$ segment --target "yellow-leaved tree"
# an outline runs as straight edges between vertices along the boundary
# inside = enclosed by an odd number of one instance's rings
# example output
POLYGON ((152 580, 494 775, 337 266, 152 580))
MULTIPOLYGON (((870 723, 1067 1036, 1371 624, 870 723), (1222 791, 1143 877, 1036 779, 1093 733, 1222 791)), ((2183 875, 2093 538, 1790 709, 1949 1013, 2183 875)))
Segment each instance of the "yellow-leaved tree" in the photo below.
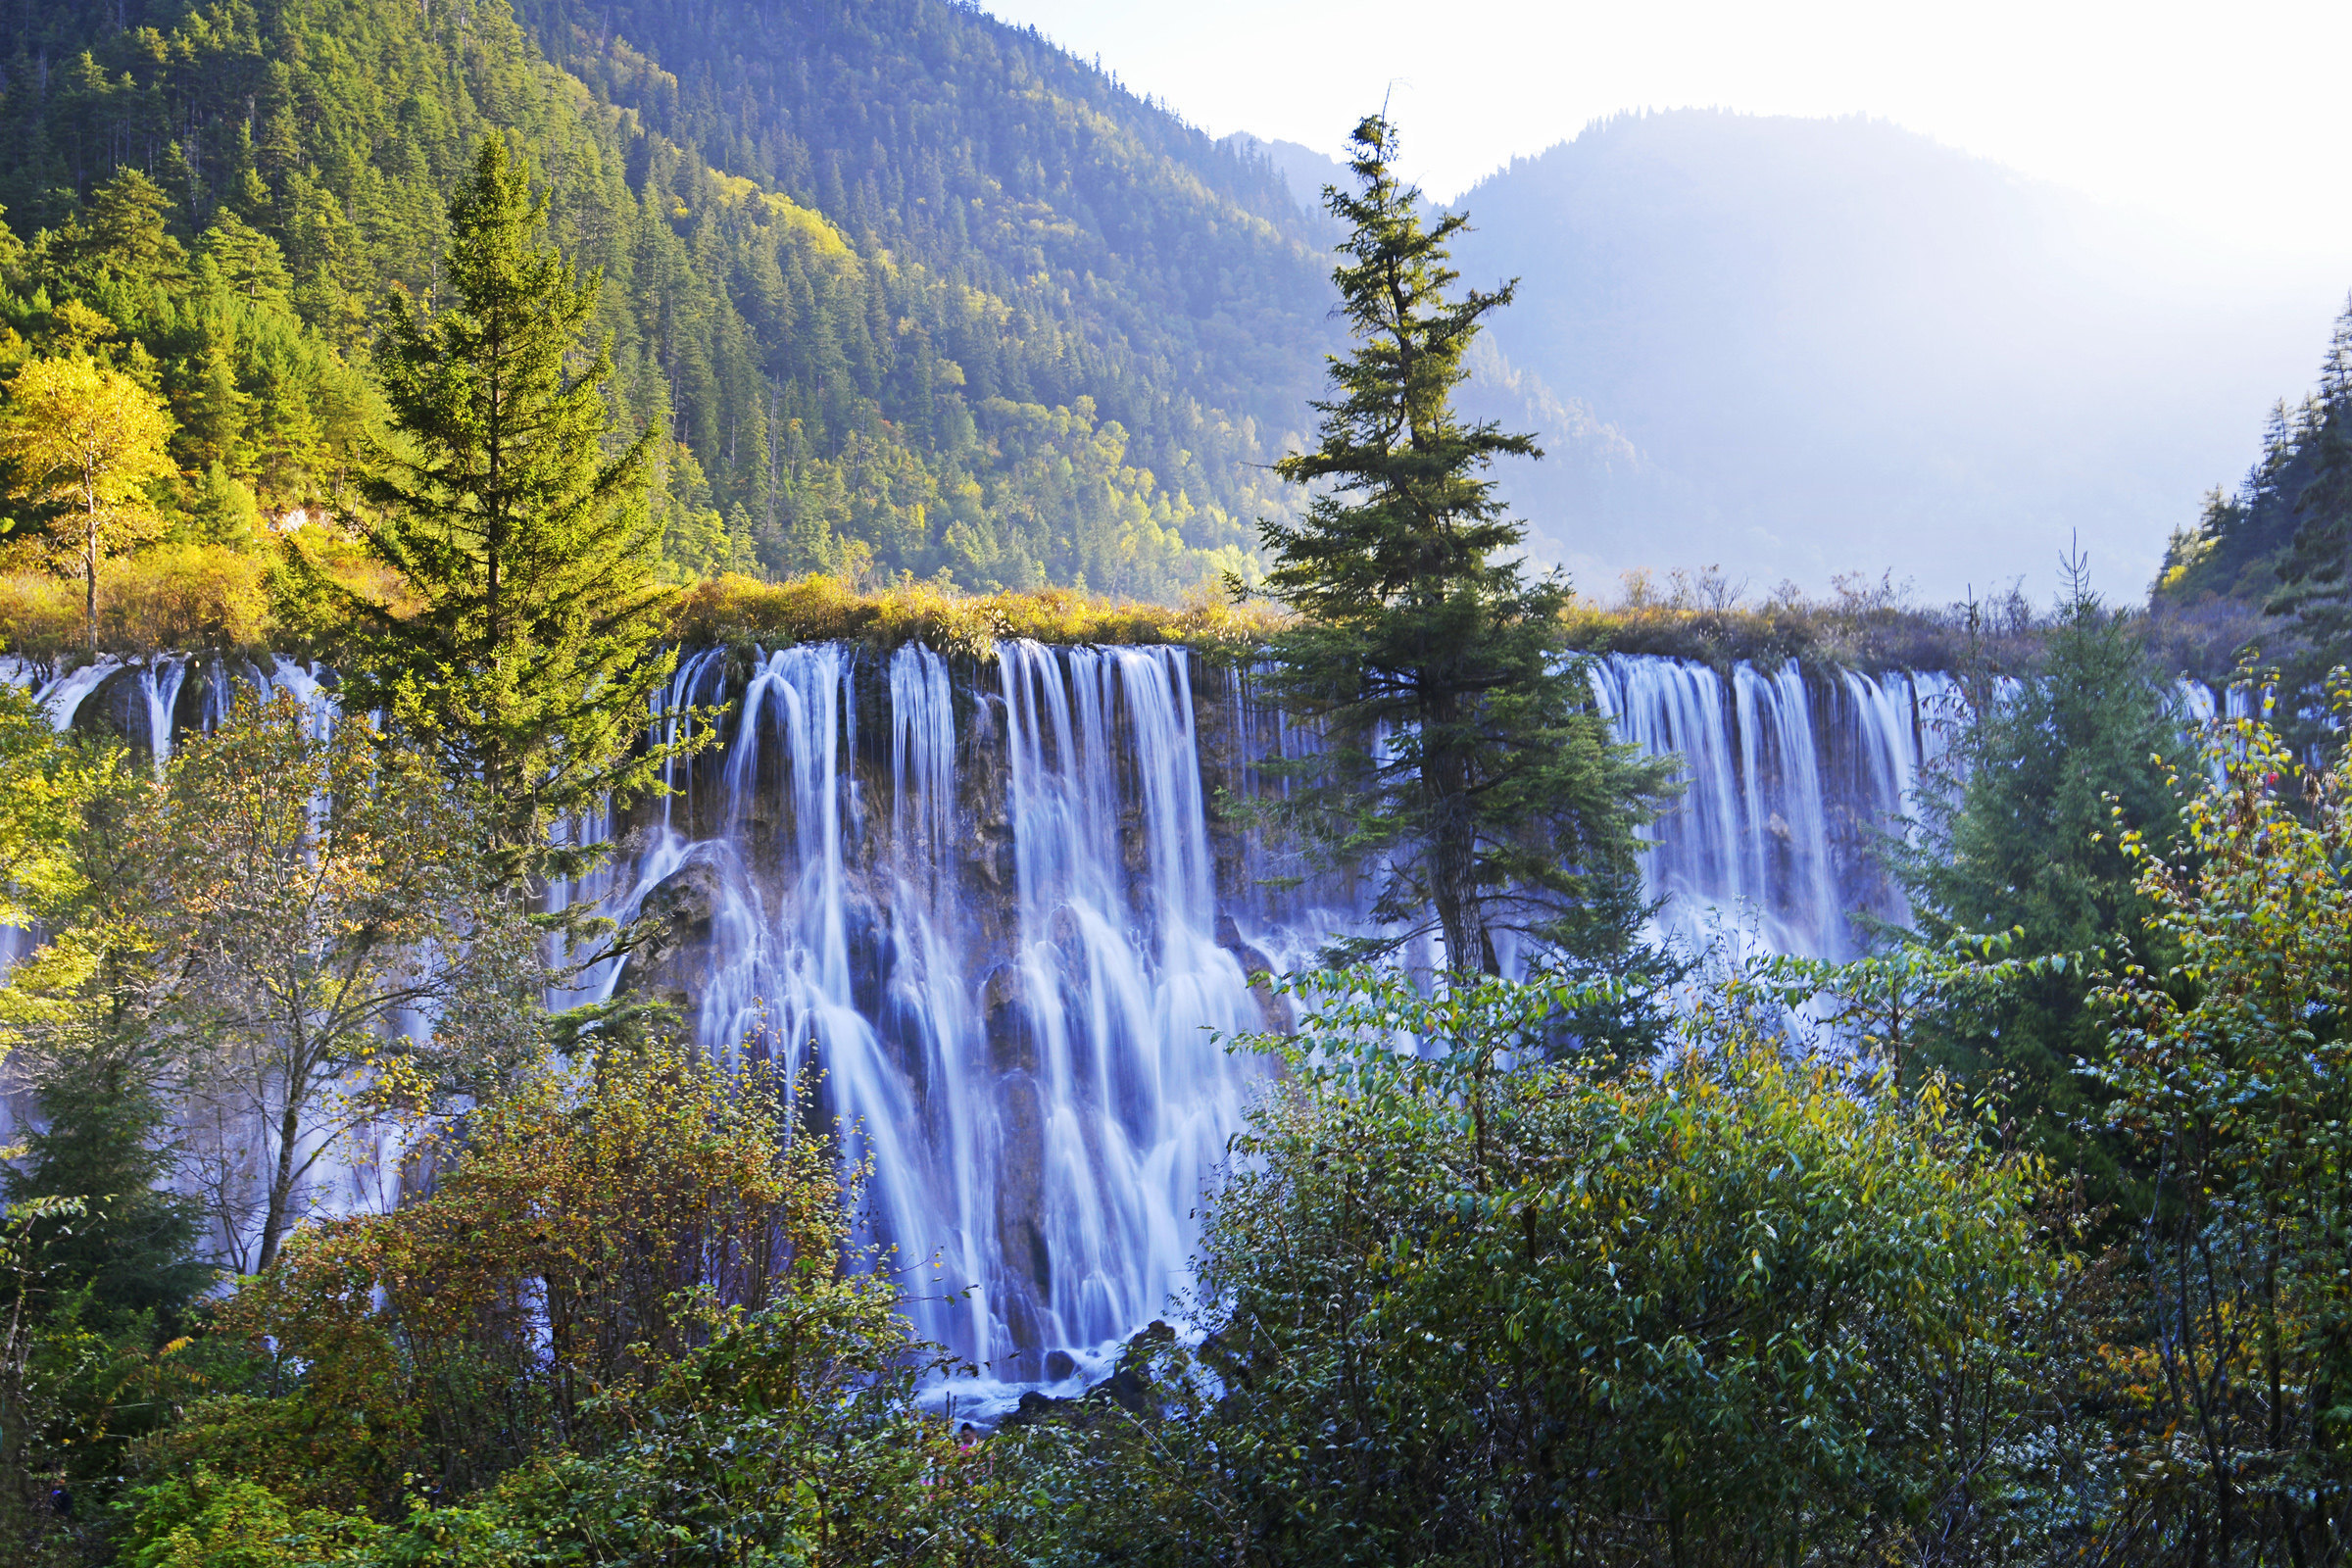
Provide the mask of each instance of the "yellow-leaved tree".
POLYGON ((174 426, 162 399, 125 375, 78 357, 33 359, 8 384, 10 401, 0 415, 0 450, 16 465, 22 496, 61 514, 51 534, 53 564, 83 575, 89 644, 97 648, 96 577, 100 562, 147 536, 158 520, 147 501, 144 486, 173 470, 166 448, 174 426))

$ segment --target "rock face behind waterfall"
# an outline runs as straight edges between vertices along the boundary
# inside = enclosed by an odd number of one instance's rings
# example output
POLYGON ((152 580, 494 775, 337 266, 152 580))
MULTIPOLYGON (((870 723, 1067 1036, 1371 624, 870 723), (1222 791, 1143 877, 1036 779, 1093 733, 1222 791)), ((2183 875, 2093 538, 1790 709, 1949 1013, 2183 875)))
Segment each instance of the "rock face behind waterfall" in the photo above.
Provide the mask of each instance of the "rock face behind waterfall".
MULTIPOLYGON (((1063 1380, 1101 1369, 1185 1284, 1200 1201, 1264 1068, 1218 1038, 1289 1022, 1267 977, 1310 962, 1317 946, 1359 920, 1351 890, 1330 881, 1268 885, 1298 867, 1213 805, 1279 787, 1254 765, 1313 744, 1278 713, 1251 703, 1242 673, 1174 648, 1054 648, 1008 642, 992 661, 953 662, 915 645, 885 654, 840 644, 693 653, 683 660, 656 727, 720 709, 718 741, 672 774, 673 794, 612 825, 624 853, 608 873, 564 895, 646 923, 647 937, 619 968, 589 976, 588 995, 622 987, 675 1002, 704 1050, 808 1070, 849 1158, 871 1161, 861 1219, 906 1281, 917 1328, 1010 1383, 1063 1380)), ((1660 659, 1611 658, 1596 665, 1595 691, 1627 740, 1689 759, 1687 794, 1652 833, 1647 872, 1665 933, 1695 939, 1711 916, 1771 948, 1835 956, 1852 951, 1851 910, 1902 913, 1869 854, 1934 749, 1943 678, 1709 667, 1660 659)), ((57 723, 117 734, 155 752, 223 712, 239 680, 324 703, 319 675, 282 660, 270 668, 164 660, 36 681, 57 723)))

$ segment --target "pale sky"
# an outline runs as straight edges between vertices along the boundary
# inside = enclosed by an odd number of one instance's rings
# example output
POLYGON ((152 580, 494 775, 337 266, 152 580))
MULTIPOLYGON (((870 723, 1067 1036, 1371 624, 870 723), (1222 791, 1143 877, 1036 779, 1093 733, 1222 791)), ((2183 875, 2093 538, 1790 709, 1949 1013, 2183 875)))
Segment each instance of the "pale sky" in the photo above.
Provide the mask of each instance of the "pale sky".
POLYGON ((1390 94, 1411 171, 1433 197, 1448 198, 1502 162, 1572 137, 1589 121, 1619 110, 1703 106, 1758 113, 1878 116, 2026 172, 2189 226, 2223 249, 2352 266, 2352 144, 2345 122, 2352 3, 1983 0, 1973 4, 1612 0, 982 0, 1000 18, 1032 25, 1214 134, 1244 130, 1336 153, 1348 125, 1390 94))

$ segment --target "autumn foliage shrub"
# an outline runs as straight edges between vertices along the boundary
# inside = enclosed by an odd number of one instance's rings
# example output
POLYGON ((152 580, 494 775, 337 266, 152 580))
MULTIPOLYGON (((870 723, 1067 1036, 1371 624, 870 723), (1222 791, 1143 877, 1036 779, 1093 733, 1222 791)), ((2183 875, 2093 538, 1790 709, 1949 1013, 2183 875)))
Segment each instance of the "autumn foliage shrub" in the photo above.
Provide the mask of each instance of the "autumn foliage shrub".
POLYGON ((133 652, 259 647, 268 643, 274 629, 266 562, 258 556, 216 545, 171 544, 106 564, 100 573, 100 638, 105 647, 133 652))
POLYGON ((460 1496, 539 1452, 607 1441, 610 1411, 650 1389, 735 1314, 836 1280, 847 1239, 829 1145, 793 1133, 789 1099, 764 1071, 733 1072, 666 1047, 611 1052, 574 1071, 551 1069, 422 1142, 412 1168, 446 1167, 429 1196, 391 1211, 311 1225, 297 1234, 278 1263, 222 1305, 215 1331, 252 1346, 260 1358, 251 1394, 198 1407, 157 1455, 174 1473, 217 1462, 281 1491, 291 1504, 403 1514, 405 1475, 423 1477, 433 1495, 460 1496))
POLYGON ((55 576, 40 572, 21 571, 0 575, 0 635, 10 653, 45 662, 54 660, 82 646, 84 631, 79 594, 71 584, 55 576))
POLYGON ((941 1365, 910 1340, 889 1274, 852 1244, 832 1142, 800 1130, 793 1094, 763 1067, 717 1064, 670 1046, 611 1046, 595 1058, 548 1070, 421 1142, 412 1168, 440 1170, 430 1195, 391 1211, 315 1225, 220 1309, 215 1336, 250 1348, 244 1386, 191 1405, 182 1424, 150 1446, 147 1483, 130 1501, 129 1561, 162 1563, 949 1562, 972 1561, 992 1469, 918 1406, 916 1382, 941 1365))
MULTIPOLYGON (((168 544, 131 556, 113 559, 101 564, 98 586, 99 639, 102 650, 122 654, 263 647, 276 632, 266 559, 218 545, 168 544)), ((66 579, 38 572, 0 574, 0 639, 12 653, 47 662, 87 648, 80 588, 66 579)))

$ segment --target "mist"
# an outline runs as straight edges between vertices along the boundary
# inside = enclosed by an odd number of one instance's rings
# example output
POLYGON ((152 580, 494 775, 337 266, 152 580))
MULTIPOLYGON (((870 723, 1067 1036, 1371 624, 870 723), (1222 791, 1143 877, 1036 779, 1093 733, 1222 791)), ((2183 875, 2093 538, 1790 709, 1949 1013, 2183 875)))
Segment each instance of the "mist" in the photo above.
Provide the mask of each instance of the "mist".
MULTIPOLYGON (((1473 221, 1453 251, 1468 285, 1519 284, 1474 360, 1466 410, 1542 435, 1547 458, 1499 471, 1505 493, 1531 524, 1535 554, 1605 597, 1627 570, 1717 565, 1761 593, 1787 580, 1816 593, 1840 574, 1892 575, 1931 602, 2005 588, 2019 577, 2035 597, 2053 584, 2059 556, 2080 544, 2102 592, 2136 598, 2156 571, 2171 530, 2193 524, 2206 490, 2234 485, 2257 452, 2266 410, 2309 386, 2345 283, 2328 268, 2227 249, 2179 224, 2032 179, 1882 121, 1680 112, 1616 117, 1479 180, 1452 204, 1473 221)), ((1302 146, 1268 147, 1303 204, 1341 170, 1302 146)))

